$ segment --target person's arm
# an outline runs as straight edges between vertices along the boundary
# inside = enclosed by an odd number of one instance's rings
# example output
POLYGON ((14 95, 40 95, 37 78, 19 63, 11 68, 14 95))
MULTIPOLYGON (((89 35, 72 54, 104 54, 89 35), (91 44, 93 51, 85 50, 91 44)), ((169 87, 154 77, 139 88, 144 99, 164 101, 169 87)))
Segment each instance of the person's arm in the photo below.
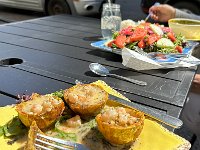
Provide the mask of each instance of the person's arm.
POLYGON ((170 19, 175 18, 182 18, 195 19, 200 20, 200 16, 192 14, 190 14, 175 8, 169 5, 165 4, 161 5, 155 6, 152 6, 149 10, 149 12, 152 14, 151 17, 153 20, 161 22, 166 22, 170 19))
POLYGON ((191 92, 195 93, 200 94, 200 74, 196 74, 193 81, 192 85, 191 92))
POLYGON ((182 18, 193 19, 200 20, 200 16, 193 14, 188 13, 178 9, 176 9, 175 18, 182 18))

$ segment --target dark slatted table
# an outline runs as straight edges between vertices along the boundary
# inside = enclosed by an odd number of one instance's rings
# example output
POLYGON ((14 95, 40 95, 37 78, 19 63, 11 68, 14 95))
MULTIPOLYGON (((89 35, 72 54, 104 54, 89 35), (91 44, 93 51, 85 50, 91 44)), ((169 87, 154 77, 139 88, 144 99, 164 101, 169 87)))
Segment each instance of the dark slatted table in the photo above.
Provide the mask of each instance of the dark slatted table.
POLYGON ((128 69, 121 64, 122 60, 120 55, 107 52, 91 47, 89 43, 100 40, 101 33, 100 28, 100 20, 92 18, 68 16, 66 15, 60 15, 58 16, 53 16, 13 23, 0 26, 0 59, 9 58, 19 58, 23 60, 22 64, 15 65, 0 68, 0 88, 1 96, 0 105, 3 106, 10 103, 12 98, 16 98, 16 94, 30 94, 33 92, 37 92, 43 94, 53 92, 60 89, 65 89, 74 85, 74 81, 77 79, 89 83, 99 79, 104 81, 109 85, 123 94, 131 100, 143 105, 154 108, 164 113, 177 117, 179 117, 185 102, 195 73, 195 69, 175 69, 157 70, 139 71, 128 69), (141 86, 117 79, 109 77, 100 77, 95 75, 90 71, 88 65, 93 62, 97 62, 103 64, 113 73, 132 78, 145 81, 149 84, 146 86, 141 86))

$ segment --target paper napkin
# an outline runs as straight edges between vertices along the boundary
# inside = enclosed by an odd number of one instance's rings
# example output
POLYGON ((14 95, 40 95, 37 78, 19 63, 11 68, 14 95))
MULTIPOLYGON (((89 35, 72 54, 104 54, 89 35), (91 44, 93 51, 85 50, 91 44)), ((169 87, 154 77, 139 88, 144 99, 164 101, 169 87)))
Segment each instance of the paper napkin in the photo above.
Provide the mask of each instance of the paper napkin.
POLYGON ((200 64, 200 60, 190 55, 189 56, 185 58, 181 58, 181 60, 179 60, 172 62, 159 63, 146 56, 143 55, 135 51, 131 50, 127 48, 123 48, 122 51, 122 57, 123 61, 122 64, 127 67, 130 68, 137 70, 142 70, 159 69, 169 68, 186 67, 193 67, 197 65, 198 64, 188 63, 188 61, 199 61, 200 64))

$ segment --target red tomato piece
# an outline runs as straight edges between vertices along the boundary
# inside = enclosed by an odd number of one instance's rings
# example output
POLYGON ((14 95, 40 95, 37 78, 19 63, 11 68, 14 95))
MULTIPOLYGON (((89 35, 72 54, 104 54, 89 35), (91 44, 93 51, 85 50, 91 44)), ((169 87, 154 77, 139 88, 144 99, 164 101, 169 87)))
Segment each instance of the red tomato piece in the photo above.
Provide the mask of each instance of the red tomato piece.
POLYGON ((154 34, 154 33, 151 28, 148 28, 147 31, 149 34, 154 34))
POLYGON ((144 40, 142 40, 138 43, 138 47, 141 48, 145 48, 145 44, 144 40))
POLYGON ((120 35, 116 37, 115 42, 116 46, 120 48, 123 48, 125 45, 126 40, 126 36, 124 35, 120 35))
POLYGON ((170 33, 167 33, 168 38, 173 42, 177 40, 176 39, 173 33, 172 32, 168 32, 170 33))
POLYGON ((126 39, 126 43, 128 44, 132 42, 131 41, 130 39, 131 39, 129 35, 126 39))
POLYGON ((147 41, 148 45, 152 45, 152 44, 160 39, 160 36, 159 36, 155 34, 151 34, 148 38, 147 41))
POLYGON ((181 52, 182 54, 183 50, 182 46, 176 46, 175 50, 176 49, 180 54, 181 52))
POLYGON ((130 26, 126 28, 121 30, 120 33, 120 34, 125 35, 132 35, 133 33, 133 29, 132 31, 133 27, 130 26))
POLYGON ((134 31, 133 35, 131 37, 131 42, 140 41, 147 35, 147 31, 143 28, 136 28, 134 31))
POLYGON ((114 42, 114 40, 110 41, 107 45, 108 47, 112 47, 112 45, 114 42))
POLYGON ((172 32, 171 28, 167 27, 163 27, 161 28, 164 33, 172 32))

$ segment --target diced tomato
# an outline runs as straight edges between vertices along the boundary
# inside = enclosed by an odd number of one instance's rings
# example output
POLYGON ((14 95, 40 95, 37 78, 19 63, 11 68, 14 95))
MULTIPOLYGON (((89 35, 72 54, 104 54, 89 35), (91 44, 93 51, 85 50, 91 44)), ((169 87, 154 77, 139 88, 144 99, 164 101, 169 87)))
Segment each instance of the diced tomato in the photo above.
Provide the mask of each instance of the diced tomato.
POLYGON ((107 45, 108 47, 112 47, 112 45, 114 42, 114 40, 110 41, 107 45))
POLYGON ((147 30, 148 33, 150 34, 154 34, 153 30, 149 27, 147 30))
POLYGON ((121 30, 120 33, 120 34, 125 35, 132 35, 133 33, 133 27, 130 26, 126 28, 121 30))
POLYGON ((172 32, 168 32, 170 33, 167 33, 168 38, 173 42, 177 40, 176 39, 173 33, 172 32))
POLYGON ((152 44, 160 39, 160 36, 155 34, 152 34, 148 37, 147 41, 148 45, 152 45, 152 44))
POLYGON ((147 32, 144 28, 136 28, 134 31, 133 35, 129 38, 131 38, 131 42, 140 41, 146 36, 147 32))
POLYGON ((147 32, 149 34, 153 34, 154 33, 150 27, 149 25, 151 24, 147 23, 145 27, 144 25, 144 28, 147 32))
POLYGON ((129 39, 131 39, 129 35, 127 38, 126 36, 126 43, 128 44, 132 41, 129 39))
POLYGON ((183 52, 183 48, 180 46, 176 46, 175 50, 176 49, 179 53, 182 53, 183 52))
POLYGON ((145 44, 144 40, 142 40, 138 43, 138 47, 141 48, 145 48, 145 44))
POLYGON ((172 32, 171 28, 167 27, 163 27, 161 28, 164 33, 172 32))
POLYGON ((115 42, 116 46, 120 48, 123 48, 125 45, 126 40, 126 36, 124 35, 120 35, 116 37, 115 42))

